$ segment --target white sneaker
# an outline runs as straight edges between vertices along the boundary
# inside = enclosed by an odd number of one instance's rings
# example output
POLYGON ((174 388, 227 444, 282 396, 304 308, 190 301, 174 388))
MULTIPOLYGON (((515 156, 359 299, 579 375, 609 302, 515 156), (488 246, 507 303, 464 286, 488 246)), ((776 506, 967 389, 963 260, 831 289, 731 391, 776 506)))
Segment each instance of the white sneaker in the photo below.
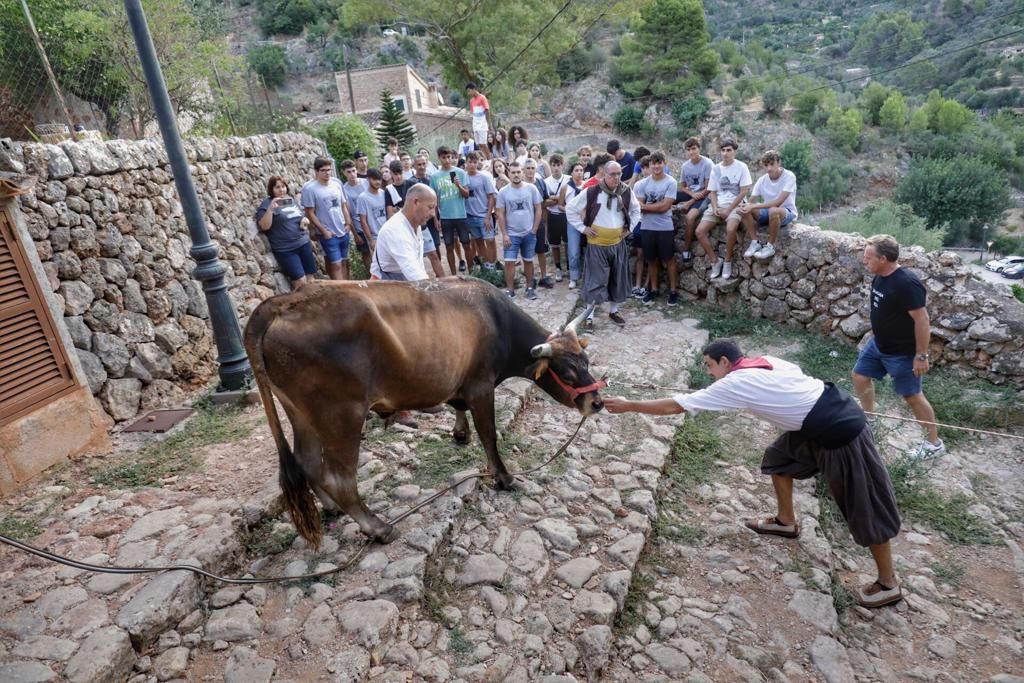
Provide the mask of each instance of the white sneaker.
POLYGON ((577 284, 576 280, 569 280, 568 289, 572 290, 576 288, 577 284))
POLYGON ((772 258, 776 252, 774 245, 771 243, 767 243, 753 255, 755 259, 762 260, 766 260, 772 258))
POLYGON ((926 439, 918 449, 914 455, 915 458, 922 460, 928 460, 939 456, 945 452, 944 442, 940 439, 938 444, 933 444, 926 439))
POLYGON ((732 274, 732 262, 728 262, 724 264, 721 275, 723 280, 727 280, 731 278, 732 274))
POLYGON ((563 279, 563 272, 561 269, 557 269, 555 273, 554 278, 555 282, 561 282, 563 279))
POLYGON ((711 266, 710 270, 709 279, 714 279, 720 276, 722 272, 724 260, 719 259, 711 266))
POLYGON ((753 240, 743 254, 743 258, 750 258, 754 256, 758 251, 762 249, 763 245, 757 240, 753 240))

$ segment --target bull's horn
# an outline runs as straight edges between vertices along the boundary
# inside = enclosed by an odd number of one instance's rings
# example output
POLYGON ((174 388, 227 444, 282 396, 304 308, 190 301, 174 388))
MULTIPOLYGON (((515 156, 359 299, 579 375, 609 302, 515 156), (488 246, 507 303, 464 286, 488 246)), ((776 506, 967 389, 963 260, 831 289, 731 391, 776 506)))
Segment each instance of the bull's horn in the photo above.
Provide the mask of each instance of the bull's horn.
POLYGON ((544 343, 534 346, 531 350, 531 356, 534 358, 549 358, 553 357, 553 349, 550 343, 544 343))
POLYGON ((597 305, 591 304, 577 317, 571 321, 563 328, 563 332, 570 332, 575 335, 577 332, 578 325, 584 321, 595 309, 597 305))

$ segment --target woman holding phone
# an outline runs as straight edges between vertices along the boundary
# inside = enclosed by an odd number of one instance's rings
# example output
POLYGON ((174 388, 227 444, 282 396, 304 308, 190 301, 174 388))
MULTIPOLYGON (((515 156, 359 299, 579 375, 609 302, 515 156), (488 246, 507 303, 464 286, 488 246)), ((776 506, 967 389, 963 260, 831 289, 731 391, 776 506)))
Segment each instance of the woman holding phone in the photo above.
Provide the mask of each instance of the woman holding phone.
POLYGON ((281 270, 291 281, 295 290, 301 287, 307 282, 307 277, 317 274, 317 264, 313 254, 309 236, 304 229, 303 211, 291 195, 287 183, 279 176, 272 176, 267 183, 267 196, 258 207, 255 214, 255 220, 260 231, 265 233, 270 243, 271 250, 281 270))

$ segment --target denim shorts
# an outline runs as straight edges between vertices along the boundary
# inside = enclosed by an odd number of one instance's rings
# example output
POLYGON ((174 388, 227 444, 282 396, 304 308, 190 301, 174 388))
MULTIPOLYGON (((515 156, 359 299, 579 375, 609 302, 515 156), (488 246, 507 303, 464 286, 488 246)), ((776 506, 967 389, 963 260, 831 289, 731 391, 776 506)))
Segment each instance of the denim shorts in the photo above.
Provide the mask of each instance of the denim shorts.
POLYGON ((470 243, 470 233, 466 219, 462 218, 456 219, 442 219, 441 220, 442 235, 444 243, 447 247, 452 247, 457 239, 464 245, 470 243))
MULTIPOLYGON (((760 225, 769 225, 769 209, 763 208, 758 210, 757 221, 760 225)), ((784 227, 790 224, 796 217, 794 212, 787 207, 782 207, 787 212, 779 227, 784 227)))
POLYGON ((467 215, 466 222, 468 226, 471 239, 478 239, 493 240, 495 237, 495 231, 493 221, 489 230, 486 228, 486 220, 484 216, 479 216, 467 215))
POLYGON ((856 374, 878 380, 883 379, 887 374, 892 377, 894 391, 903 398, 919 394, 922 390, 922 378, 914 374, 913 367, 914 355, 892 355, 883 353, 878 349, 874 336, 868 342, 858 359, 852 372, 856 374))
POLYGON ((510 247, 504 249, 504 253, 503 257, 506 262, 515 262, 520 255, 526 261, 532 260, 536 254, 537 236, 532 232, 525 235, 518 236, 514 235, 509 236, 511 243, 510 247))
POLYGON ((272 252, 282 272, 292 281, 298 280, 308 275, 315 275, 317 271, 317 265, 310 242, 308 242, 293 250, 272 252))
POLYGON ((341 262, 348 258, 351 236, 347 232, 343 237, 334 236, 327 238, 320 237, 319 241, 326 263, 331 264, 341 262))

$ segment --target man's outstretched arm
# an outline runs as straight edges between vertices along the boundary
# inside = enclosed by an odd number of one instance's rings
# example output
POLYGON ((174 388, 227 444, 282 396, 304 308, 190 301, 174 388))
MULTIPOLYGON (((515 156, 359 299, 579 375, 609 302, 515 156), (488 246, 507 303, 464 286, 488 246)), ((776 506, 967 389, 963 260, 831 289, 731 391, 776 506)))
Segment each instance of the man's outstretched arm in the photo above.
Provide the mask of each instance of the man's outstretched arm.
POLYGON ((684 413, 685 409, 672 398, 642 401, 627 400, 621 397, 604 397, 605 408, 611 413, 615 414, 629 412, 637 412, 652 415, 672 415, 684 413))

